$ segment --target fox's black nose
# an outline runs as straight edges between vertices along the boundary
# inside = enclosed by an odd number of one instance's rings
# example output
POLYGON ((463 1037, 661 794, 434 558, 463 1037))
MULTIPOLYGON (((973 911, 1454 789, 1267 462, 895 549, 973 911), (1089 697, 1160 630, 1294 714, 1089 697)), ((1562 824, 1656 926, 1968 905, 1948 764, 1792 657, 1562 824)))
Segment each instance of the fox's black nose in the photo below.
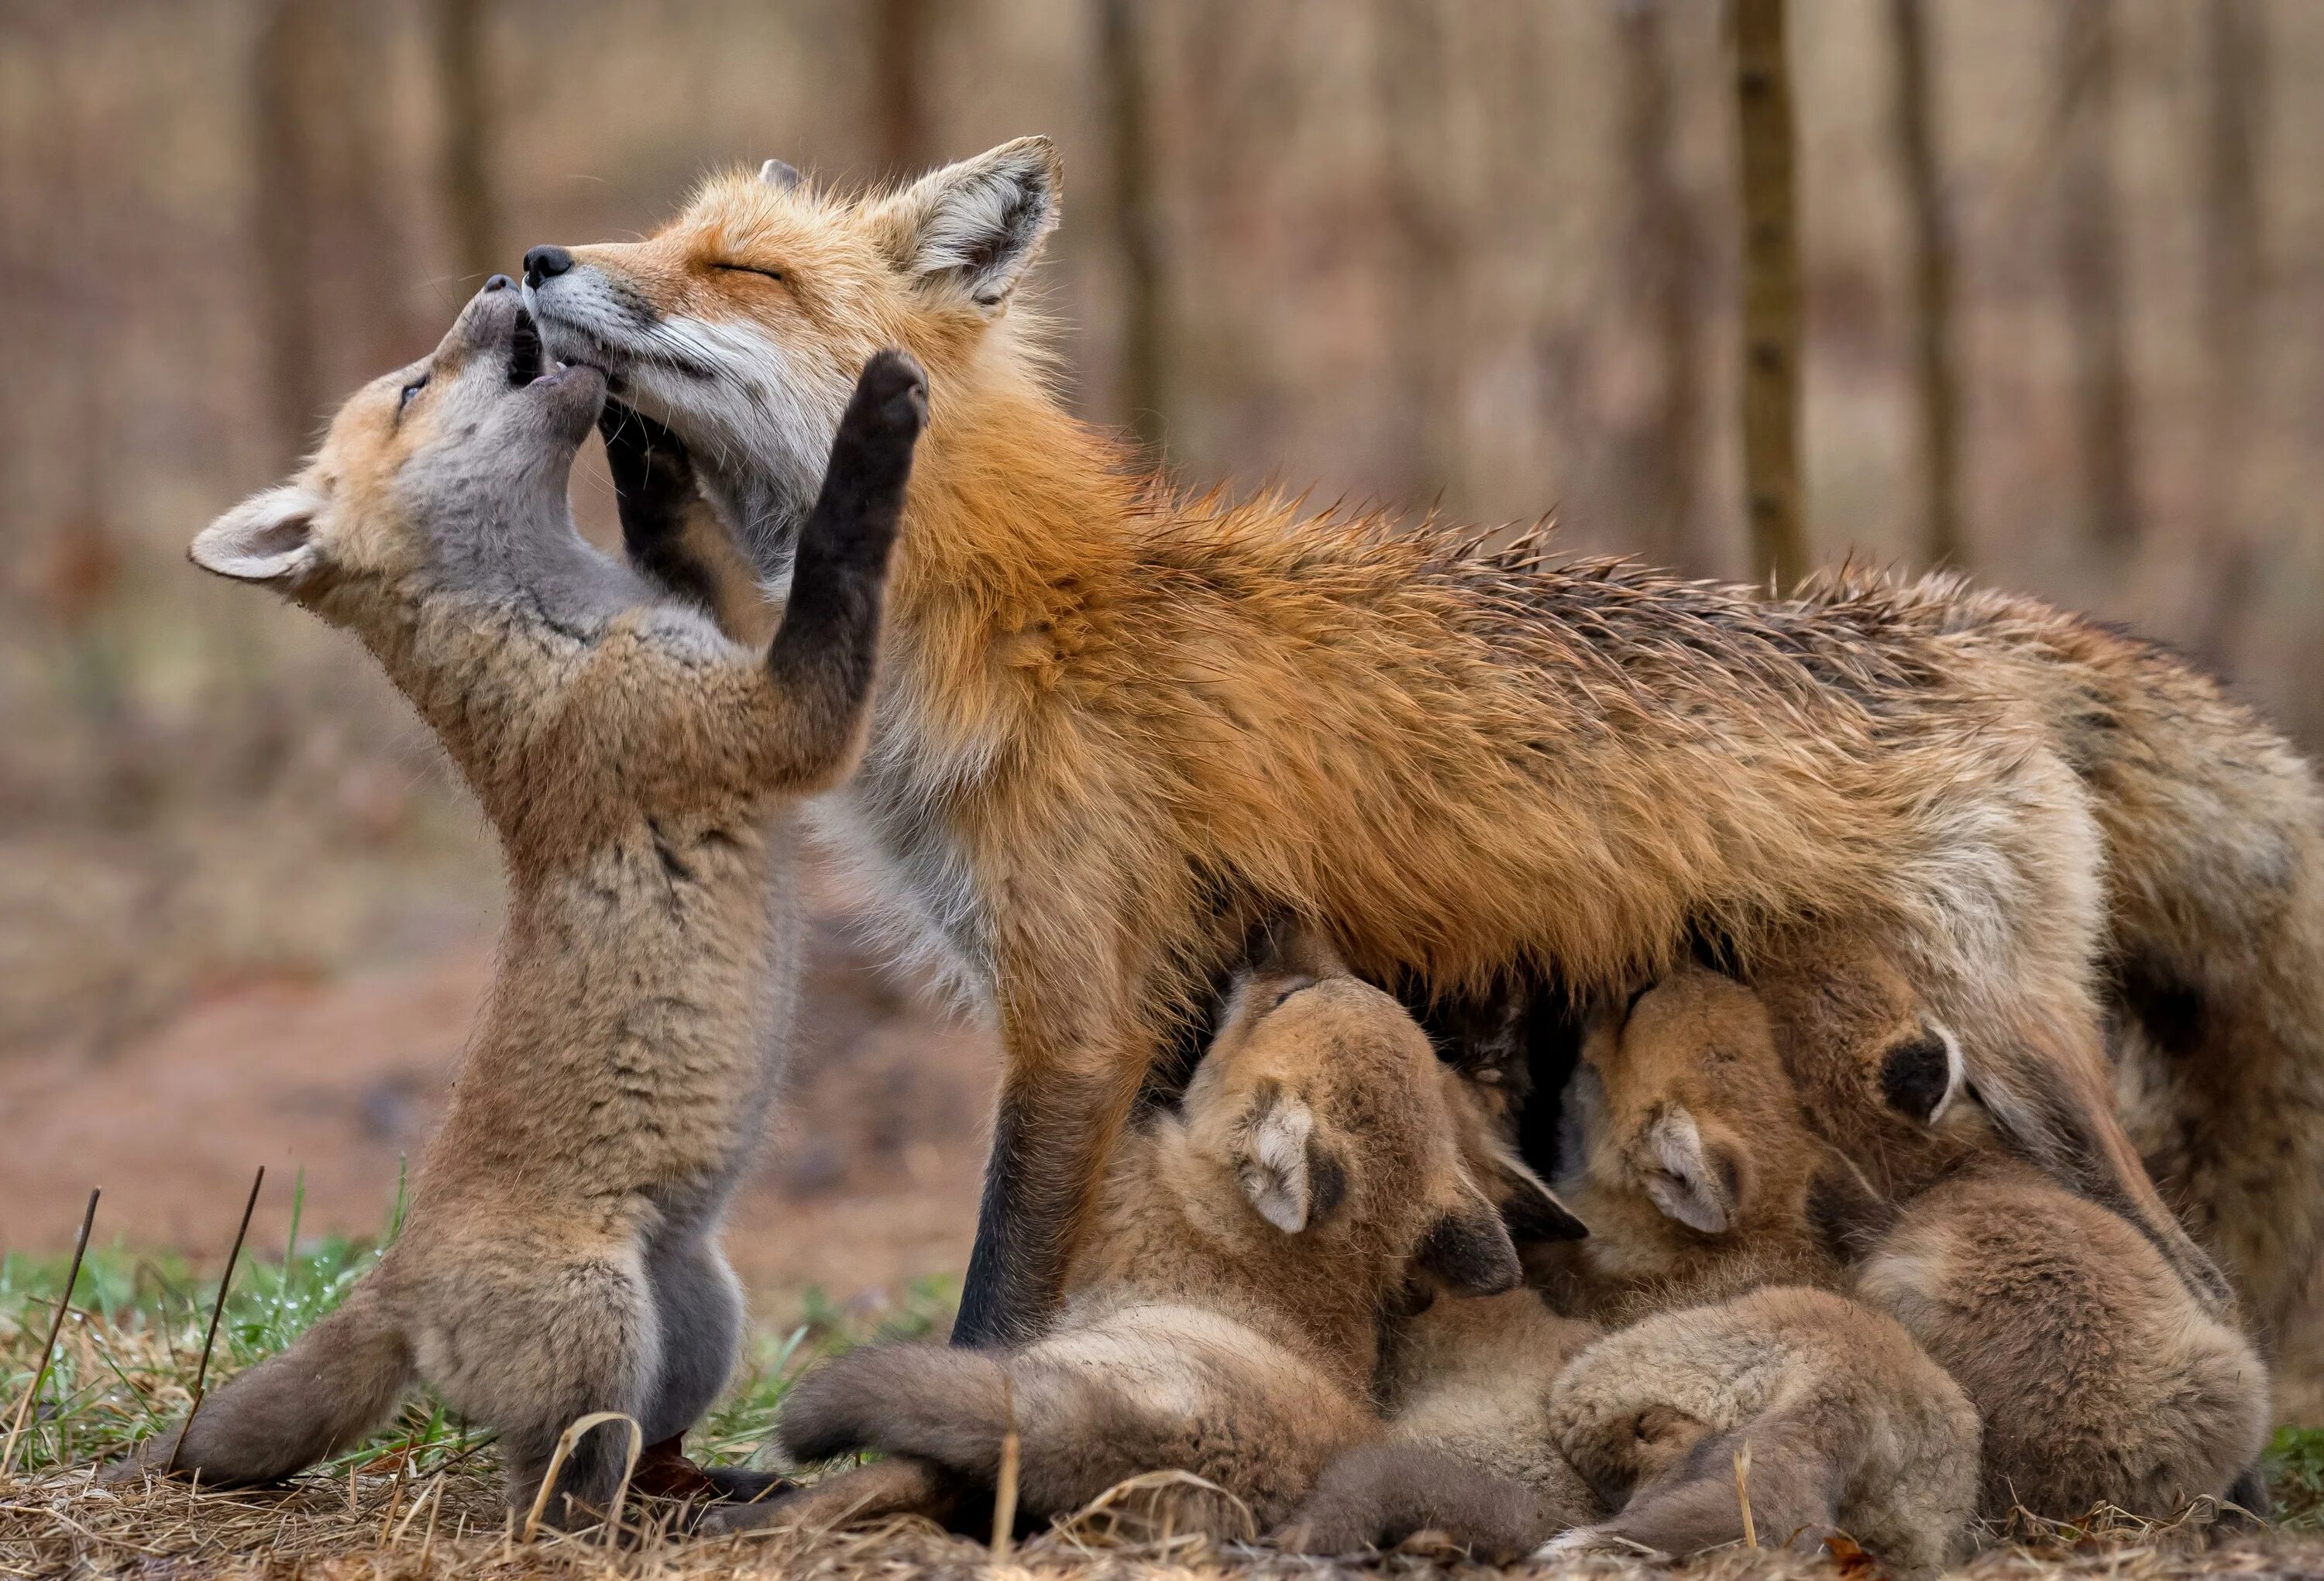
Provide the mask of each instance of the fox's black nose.
POLYGON ((495 273, 485 281, 483 290, 486 292, 496 292, 511 288, 515 282, 507 275, 501 273, 495 273))
POLYGON ((565 273, 572 268, 574 261, 567 249, 552 245, 540 245, 530 249, 524 254, 523 264, 526 283, 537 287, 547 279, 565 273))

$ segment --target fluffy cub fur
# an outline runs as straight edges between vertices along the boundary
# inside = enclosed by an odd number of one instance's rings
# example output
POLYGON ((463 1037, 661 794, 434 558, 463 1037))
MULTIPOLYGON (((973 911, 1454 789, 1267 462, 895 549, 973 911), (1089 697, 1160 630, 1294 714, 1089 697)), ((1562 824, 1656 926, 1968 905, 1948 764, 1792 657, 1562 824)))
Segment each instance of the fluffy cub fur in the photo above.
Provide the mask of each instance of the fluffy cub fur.
MULTIPOLYGON (((292 1347, 227 1383, 180 1429, 149 1441, 118 1475, 178 1470, 213 1488, 278 1479, 348 1446, 384 1416, 417 1374, 455 1410, 496 1431, 512 1503, 530 1503, 562 1429, 584 1412, 627 1412, 667 1454, 725 1383, 741 1337, 742 1299, 715 1240, 729 1195, 762 1134, 784 1052, 796 956, 788 806, 848 772, 863 736, 887 564, 926 403, 920 371, 899 353, 872 359, 842 421, 778 636, 750 649, 580 538, 566 504, 568 471, 605 393, 595 368, 548 366, 514 289, 496 277, 425 362, 374 381, 346 402, 315 460, 291 483, 256 496, 199 535, 192 556, 208 570, 270 586, 363 639, 438 735, 493 823, 510 868, 510 910, 496 970, 441 1126, 427 1145, 401 1236, 338 1308, 292 1347)), ((597 1430, 564 1463, 559 1489, 580 1505, 604 1510, 622 1468, 615 1432, 597 1430)))
POLYGON ((2019 1504, 2043 1516, 2071 1521, 2107 1503, 2144 1517, 2169 1517, 2197 1498, 2230 1496, 2249 1508, 2264 1500, 2254 1469, 2270 1424, 2267 1372, 2246 1337, 2193 1302, 2147 1240, 2114 1215, 2002 1160, 1942 1183, 1911 1201, 1857 1273, 1860 1296, 1892 1313, 1965 1388, 1986 1419, 1982 1508, 1997 1519, 2019 1504))
POLYGON ((1553 1553, 1636 1545, 1677 1556, 1744 1537, 1736 1458, 1748 1454, 1747 1489, 1759 1540, 1813 1547, 1835 1529, 1846 1532, 1903 1574, 1931 1574, 1960 1552, 1976 1502, 1980 1423, 1967 1397, 1895 1320, 1840 1296, 1801 1287, 1768 1287, 1711 1306, 1663 1312, 1598 1341, 1563 1373, 1549 1400, 1550 1438, 1565 1460, 1618 1514, 1554 1540, 1553 1553))
POLYGON ((1992 1140, 1945 1038, 1874 952, 1833 948, 1828 977, 1765 977, 1757 992, 1699 969, 1675 974, 1643 995, 1619 1025, 1595 1029, 1576 1086, 1585 1162, 1565 1194, 1594 1232, 1570 1250, 1577 1296, 1595 1311, 1634 1312, 1784 1277, 1847 1291, 1894 1315, 1963 1386, 1987 1420, 1982 1508, 1998 1517, 2017 1503, 2052 1518, 2079 1518, 2101 1501, 2161 1517, 2201 1496, 2259 1500, 2251 1468, 2268 1420, 2267 1374, 2246 1338, 2189 1295, 2151 1242, 2121 1218, 2019 1166, 1992 1140))
POLYGON ((1842 1272, 1812 1225, 1812 1203, 1819 1195, 1850 1187, 1846 1163, 1819 1144, 1777 1052, 1774 1025, 1759 996, 1728 977, 1692 965, 1669 975, 1636 997, 1626 1013, 1600 1016, 1591 1026, 1567 1097, 1566 1171, 1557 1187, 1592 1234, 1560 1249, 1557 1293, 1578 1310, 1615 1321, 1775 1282, 1837 1286, 1842 1272))
MULTIPOLYGON (((1098 1227, 1075 1256, 1068 1298, 1054 1331, 1006 1356, 916 1345, 868 1347, 835 1360, 800 1382, 777 1429, 787 1452, 809 1461, 872 1448, 939 1468, 910 1498, 947 1479, 989 1488, 1010 1424, 1021 1436, 1020 1510, 1033 1521, 1069 1513, 1126 1478, 1163 1468, 1184 1468, 1226 1491, 1266 1527, 1286 1516, 1332 1457, 1382 1431, 1367 1401, 1378 1358, 1378 1315, 1419 1265, 1456 1291, 1484 1294, 1514 1288, 1520 1272, 1508 1230, 1463 1163, 1443 1072, 1425 1037, 1393 998, 1360 982, 1311 942, 1297 941, 1240 985, 1177 1112, 1125 1136, 1107 1173, 1098 1227)), ((1234 1534, 1240 1516, 1225 1499, 1170 1492, 1177 1529, 1234 1534)), ((781 1504, 734 1514, 730 1526, 780 1516, 781 1504)))

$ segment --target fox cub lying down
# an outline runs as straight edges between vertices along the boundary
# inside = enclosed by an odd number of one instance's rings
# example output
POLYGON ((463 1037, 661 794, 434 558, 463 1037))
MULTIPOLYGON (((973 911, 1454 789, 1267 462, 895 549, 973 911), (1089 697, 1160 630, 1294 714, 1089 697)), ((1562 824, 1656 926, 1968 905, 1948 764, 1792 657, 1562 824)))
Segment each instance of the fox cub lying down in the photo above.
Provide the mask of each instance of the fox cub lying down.
POLYGON ((2077 1519, 2100 1501, 2158 1517, 2201 1497, 2257 1498, 2253 1467, 2269 1420, 2266 1372, 2246 1338, 2187 1295, 2151 1242, 2120 1217, 2062 1190, 2001 1153, 1939 1029, 1918 1030, 1899 978, 1880 981, 1876 962, 1831 961, 1850 981, 1816 992, 1792 979, 1752 989, 1699 969, 1674 975, 1639 999, 1625 1020, 1591 1036, 1576 1087, 1591 1135, 1577 1177, 1560 1185, 1598 1233, 1572 1260, 1584 1305, 1648 1310, 1779 1277, 1827 1286, 1893 1317, 1966 1392, 1983 1419, 1980 1511, 1997 1519, 2017 1504, 2054 1519, 2077 1519))
MULTIPOLYGON (((497 1430, 511 1503, 530 1504, 566 1424, 597 1410, 627 1412, 666 1454, 725 1384, 742 1334, 741 1291, 715 1242, 727 1199, 762 1131, 784 1054, 796 950, 788 804, 849 770, 863 736, 886 570, 927 399, 919 369, 899 353, 872 359, 843 420, 778 635, 763 650, 737 647, 702 613, 595 550, 576 532, 567 503, 567 473, 605 398, 596 369, 547 365, 515 289, 496 276, 424 363, 381 379, 349 399, 312 463, 292 482, 256 496, 199 535, 191 556, 208 570, 270 587, 360 637, 438 734, 494 825, 511 869, 509 914, 497 968, 443 1122, 426 1150, 402 1235, 342 1305, 291 1347, 219 1389, 182 1428, 147 1441, 115 1475, 176 1470, 213 1487, 276 1480, 333 1453, 371 1429, 419 1374, 456 1411, 497 1430)), ((564 1464, 556 1491, 595 1512, 608 1507, 623 1463, 614 1430, 599 1429, 564 1464)))
POLYGON ((1978 1419, 1960 1391, 1891 1319, 1842 1297, 1792 1282, 1837 1266, 1784 1229, 1784 1214, 1804 1220, 1811 1157, 1749 1161, 1729 1152, 1728 1119, 1697 1095, 1731 1094, 1729 1110, 1779 1130, 1788 1109, 1762 1013, 1748 989, 1706 972, 1684 972, 1641 997, 1620 1025, 1598 1027, 1586 1043, 1578 1142, 1586 1163, 1560 1190, 1591 1231, 1564 1248, 1572 1304, 1616 1322, 1652 1314, 1607 1335, 1596 1322, 1562 1315, 1535 1290, 1433 1308, 1392 1333, 1383 1370, 1391 1437, 1331 1466, 1289 1535, 1309 1552, 1348 1552, 1434 1527, 1492 1557, 1510 1558, 1564 1530, 1556 1549, 1687 1552, 1743 1537, 1733 1459, 1748 1452, 1757 1531, 1776 1544, 1847 1530, 1901 1572, 1927 1573, 1951 1558, 1973 1510, 1978 1461, 1978 1419), (1667 1245, 1659 1227, 1674 1221, 1698 1242, 1731 1240, 1748 1249, 1706 1258, 1667 1245))
MULTIPOLYGON (((1449 1089, 1456 1080, 1396 1001, 1350 975, 1314 941, 1300 939, 1244 976, 1176 1113, 1159 1114, 1117 1148, 1090 1237, 1075 1252, 1064 1311, 1047 1336, 1008 1355, 907 1344, 863 1348, 828 1363, 798 1383, 777 1428, 783 1448, 802 1460, 878 1448, 891 1458, 821 1484, 817 1505, 861 1513, 922 1506, 953 1486, 991 1487, 1011 1421, 1021 1441, 1020 1510, 1035 1521, 1071 1512, 1128 1477, 1168 1467, 1191 1471, 1240 1501, 1263 1528, 1287 1515, 1333 1457, 1382 1432, 1368 1401, 1378 1355, 1378 1315, 1417 1266, 1457 1293, 1485 1294, 1514 1288, 1521 1269, 1501 1216, 1460 1154, 1449 1089)), ((1231 1534, 1238 1525, 1225 1500, 1173 1497, 1177 1528, 1231 1534)), ((730 1512, 727 1526, 778 1518, 797 1501, 730 1512)))

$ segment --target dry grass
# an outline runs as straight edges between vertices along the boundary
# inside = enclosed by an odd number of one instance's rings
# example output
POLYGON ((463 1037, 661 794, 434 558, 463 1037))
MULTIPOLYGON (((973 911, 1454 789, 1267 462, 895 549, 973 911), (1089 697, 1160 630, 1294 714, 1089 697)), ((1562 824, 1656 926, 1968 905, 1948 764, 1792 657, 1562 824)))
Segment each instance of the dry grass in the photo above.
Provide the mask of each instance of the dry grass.
MULTIPOLYGON (((1172 1473, 1115 1491, 1072 1520, 1012 1547, 998 1565, 988 1544, 908 1520, 851 1531, 771 1530, 712 1540, 684 1539, 689 1512, 667 1501, 632 1499, 617 1542, 602 1527, 519 1543, 503 1505, 492 1444, 422 1397, 369 1442, 281 1488, 218 1494, 179 1482, 100 1487, 90 1466, 187 1410, 213 1294, 173 1264, 98 1249, 80 1275, 50 1373, 19 1449, 20 1475, 0 1484, 0 1577, 304 1578, 562 1576, 683 1581, 706 1576, 902 1577, 982 1571, 1077 1576, 1316 1576, 1347 1568, 1239 1543, 1217 1548, 1167 1520, 1172 1473)), ((2201 1511, 2162 1525, 2110 1513, 2075 1527, 2026 1521, 2001 1532, 1966 1573, 1995 1581, 2089 1576, 2131 1581, 2202 1574, 2324 1575, 2324 1540, 2299 1529, 2313 1523, 2324 1434, 2282 1439, 2273 1466, 2287 1530, 2222 1537, 2201 1511)), ((337 1301, 375 1256, 372 1247, 335 1240, 302 1246, 295 1239, 283 1259, 246 1261, 226 1305, 213 1379, 278 1348, 337 1301)), ((942 1319, 943 1293, 923 1290, 876 1329, 821 1309, 780 1340, 764 1339, 740 1384, 696 1435, 697 1454, 729 1462, 754 1449, 797 1372, 816 1355, 879 1333, 925 1331, 942 1319)), ((65 1268, 14 1257, 0 1263, 0 1421, 13 1415, 38 1365, 65 1268)), ((1673 1573, 1708 1581, 1773 1581, 1810 1573, 1869 1581, 1867 1561, 1737 1548, 1698 1557, 1673 1573)), ((1377 1562, 1396 1576, 1483 1571, 1425 1540, 1377 1562)), ((1584 1568, 1600 1576, 1644 1574, 1646 1566, 1593 1559, 1584 1568)))

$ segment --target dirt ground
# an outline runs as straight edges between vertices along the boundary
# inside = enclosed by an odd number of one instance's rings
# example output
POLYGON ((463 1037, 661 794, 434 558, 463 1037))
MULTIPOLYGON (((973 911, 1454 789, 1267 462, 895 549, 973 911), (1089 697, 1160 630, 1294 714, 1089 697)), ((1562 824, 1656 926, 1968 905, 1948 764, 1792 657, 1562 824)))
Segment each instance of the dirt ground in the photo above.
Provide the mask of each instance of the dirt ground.
MULTIPOLYGON (((269 1172, 252 1235, 256 1246, 281 1245, 303 1171, 301 1235, 377 1233, 391 1209, 401 1159, 418 1154, 491 971, 491 939, 471 935, 398 965, 352 969, 346 976, 233 979, 210 988, 106 1052, 73 1045, 26 1050, 0 1062, 0 1106, 10 1144, 0 1151, 0 1246, 21 1251, 69 1250, 90 1186, 104 1188, 96 1239, 222 1257, 254 1167, 269 1172)), ((765 1311, 782 1316, 810 1286, 839 1303, 875 1302, 913 1279, 965 1268, 997 1054, 991 1035, 948 1017, 882 968, 850 934, 848 898, 818 872, 810 887, 811 945, 789 1094, 761 1163, 731 1218, 727 1247, 765 1311)))

